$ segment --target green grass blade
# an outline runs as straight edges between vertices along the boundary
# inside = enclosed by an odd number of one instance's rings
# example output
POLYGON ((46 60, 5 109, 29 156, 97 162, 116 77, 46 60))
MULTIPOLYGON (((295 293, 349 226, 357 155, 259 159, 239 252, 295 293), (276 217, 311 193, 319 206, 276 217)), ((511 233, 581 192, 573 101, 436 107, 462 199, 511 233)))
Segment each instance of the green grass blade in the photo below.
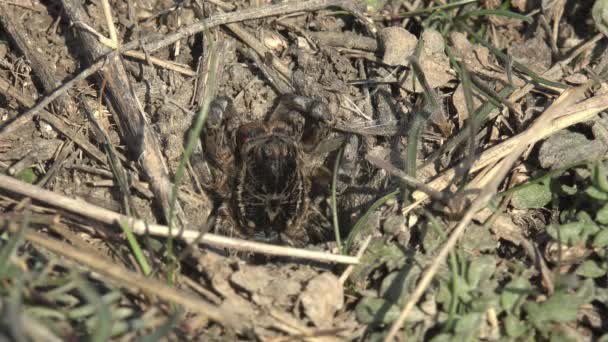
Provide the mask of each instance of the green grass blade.
POLYGON ((334 166, 332 177, 331 192, 331 203, 332 219, 337 248, 338 247, 339 252, 343 253, 341 238, 340 234, 340 230, 338 218, 336 187, 337 187, 337 178, 339 170, 339 166, 343 155, 344 148, 341 148, 337 153, 335 161, 334 166))
POLYGON ((479 10, 475 10, 464 13, 456 18, 461 19, 465 19, 471 17, 492 15, 510 18, 524 21, 528 23, 532 23, 534 21, 531 17, 510 11, 502 9, 483 9, 479 10))
POLYGON ((127 222, 121 221, 119 223, 126 237, 130 247, 136 259, 142 270, 143 274, 147 276, 151 273, 152 269, 137 240, 133 232, 129 226, 127 222))
POLYGON ((454 2, 436 6, 412 11, 405 12, 401 12, 396 16, 400 18, 405 18, 429 14, 440 11, 446 11, 455 8, 461 7, 470 4, 475 3, 479 0, 462 0, 460 1, 454 2))
POLYGON ((391 192, 380 198, 373 203, 366 212, 366 213, 361 216, 352 229, 347 238, 344 246, 345 254, 350 254, 353 244, 356 239, 367 222, 368 217, 377 209, 384 204, 389 200, 395 198, 400 192, 400 190, 395 190, 391 192))
POLYGON ((215 42, 210 37, 207 31, 203 31, 205 38, 209 43, 209 59, 207 77, 205 84, 202 104, 197 119, 193 128, 189 133, 187 142, 184 153, 176 172, 170 200, 170 209, 168 226, 171 228, 174 217, 175 206, 177 199, 178 190, 185 172, 186 166, 193 152, 195 146, 201 134, 209 109, 211 103, 215 94, 215 86, 217 59, 217 50, 215 42))
MULTIPOLYGON (((509 57, 504 53, 495 47, 478 34, 468 27, 467 24, 460 20, 457 24, 463 30, 473 37, 481 44, 487 48, 504 63, 506 63, 509 61, 509 57)), ((528 76, 533 80, 541 84, 552 87, 563 89, 567 88, 567 86, 561 83, 552 81, 539 76, 530 69, 524 65, 518 62, 513 61, 513 65, 520 71, 528 76)))

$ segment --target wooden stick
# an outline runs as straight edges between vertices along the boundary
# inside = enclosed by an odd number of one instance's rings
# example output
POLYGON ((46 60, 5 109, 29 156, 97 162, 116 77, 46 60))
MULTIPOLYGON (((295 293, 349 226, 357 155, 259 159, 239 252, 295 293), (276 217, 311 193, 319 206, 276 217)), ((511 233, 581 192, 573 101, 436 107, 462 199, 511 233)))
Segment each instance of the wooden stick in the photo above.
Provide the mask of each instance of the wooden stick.
MULTIPOLYGON (((51 92, 57 88, 59 81, 55 75, 54 71, 50 67, 49 60, 43 54, 35 44, 35 40, 30 37, 22 22, 19 22, 18 17, 14 15, 14 11, 9 11, 7 5, 0 3, 0 21, 5 30, 9 35, 23 55, 29 62, 32 68, 34 74, 40 81, 45 92, 51 92)), ((77 107, 68 96, 58 97, 56 103, 64 110, 69 113, 74 112, 77 107)))
MULTIPOLYGON (((150 190, 154 193, 156 204, 161 208, 161 212, 166 222, 172 221, 169 216, 170 200, 173 185, 170 179, 168 170, 164 161, 156 135, 142 112, 129 80, 128 76, 120 57, 116 56, 105 66, 103 74, 105 89, 105 96, 115 110, 119 118, 119 122, 125 133, 124 139, 132 154, 140 164, 150 185, 150 190)), ((98 41, 95 35, 87 31, 79 31, 80 39, 87 58, 93 61, 105 55, 109 50, 98 41)), ((72 0, 62 0, 66 16, 73 22, 86 22, 87 17, 80 1, 72 0)), ((180 205, 176 202, 175 210, 178 220, 176 226, 182 226, 188 223, 180 205)))

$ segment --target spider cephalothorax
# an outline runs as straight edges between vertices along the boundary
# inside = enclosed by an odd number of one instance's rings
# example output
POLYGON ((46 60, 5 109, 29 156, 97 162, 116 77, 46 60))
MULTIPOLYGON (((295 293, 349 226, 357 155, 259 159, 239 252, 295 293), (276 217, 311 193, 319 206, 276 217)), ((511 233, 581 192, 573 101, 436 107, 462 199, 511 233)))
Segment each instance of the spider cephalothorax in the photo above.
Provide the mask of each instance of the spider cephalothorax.
POLYGON ((291 95, 282 97, 277 108, 265 121, 234 125, 235 114, 226 112, 232 107, 225 98, 218 99, 209 112, 210 117, 203 140, 210 160, 214 160, 218 169, 216 173, 222 179, 215 182, 220 186, 219 192, 225 195, 220 211, 223 225, 233 234, 273 241, 279 240, 291 244, 302 244, 310 240, 312 236, 311 231, 320 231, 319 227, 311 228, 304 227, 310 220, 310 203, 309 199, 312 169, 318 167, 319 163, 313 162, 309 153, 321 135, 319 127, 331 123, 327 108, 322 102, 299 96, 291 95))

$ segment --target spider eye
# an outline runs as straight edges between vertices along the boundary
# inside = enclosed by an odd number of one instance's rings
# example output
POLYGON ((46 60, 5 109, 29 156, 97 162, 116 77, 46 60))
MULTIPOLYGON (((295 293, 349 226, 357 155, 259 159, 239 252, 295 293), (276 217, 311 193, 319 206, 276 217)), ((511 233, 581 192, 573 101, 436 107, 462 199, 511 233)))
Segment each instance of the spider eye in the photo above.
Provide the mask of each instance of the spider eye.
POLYGON ((272 128, 271 129, 273 134, 288 135, 292 135, 293 131, 292 127, 290 126, 286 123, 282 121, 277 121, 272 124, 272 128))
POLYGON ((234 116, 234 108, 232 107, 232 103, 230 99, 223 96, 221 96, 214 99, 210 105, 209 110, 205 124, 207 128, 216 129, 220 129, 221 126, 227 118, 234 116))
POLYGON ((244 144, 249 140, 260 136, 266 133, 266 130, 264 126, 258 123, 249 123, 241 126, 238 130, 236 137, 238 146, 242 146, 244 144))

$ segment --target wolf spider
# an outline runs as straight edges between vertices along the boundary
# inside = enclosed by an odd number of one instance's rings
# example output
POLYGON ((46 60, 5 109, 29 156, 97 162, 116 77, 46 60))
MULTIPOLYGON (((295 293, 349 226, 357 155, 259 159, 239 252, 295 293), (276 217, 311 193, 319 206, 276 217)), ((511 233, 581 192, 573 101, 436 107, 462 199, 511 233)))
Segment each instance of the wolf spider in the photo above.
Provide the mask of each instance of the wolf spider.
POLYGON ((326 104, 318 100, 296 95, 284 95, 279 98, 278 106, 262 121, 239 123, 241 119, 235 112, 230 99, 223 97, 216 98, 210 107, 202 137, 206 159, 211 166, 213 180, 212 185, 221 203, 217 214, 216 229, 224 234, 270 242, 301 246, 309 242, 326 240, 330 231, 327 218, 321 213, 325 198, 321 195, 323 187, 327 190, 327 170, 323 165, 328 151, 319 151, 320 142, 328 135, 329 129, 335 122, 326 104))

